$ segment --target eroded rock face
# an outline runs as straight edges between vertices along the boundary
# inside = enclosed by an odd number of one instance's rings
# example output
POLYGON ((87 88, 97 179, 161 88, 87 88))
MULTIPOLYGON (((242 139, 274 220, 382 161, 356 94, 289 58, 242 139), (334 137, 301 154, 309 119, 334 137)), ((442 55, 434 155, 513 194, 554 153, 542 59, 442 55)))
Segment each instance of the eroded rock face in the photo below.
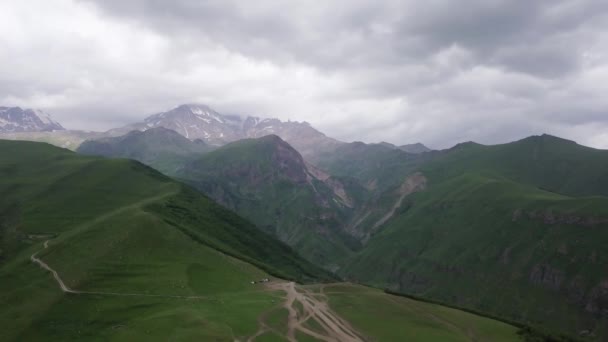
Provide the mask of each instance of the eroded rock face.
POLYGON ((297 184, 303 184, 307 182, 307 175, 306 171, 307 169, 304 161, 298 152, 278 137, 273 135, 265 137, 263 139, 271 139, 276 141, 274 143, 276 147, 272 157, 273 159, 274 165, 278 165, 281 173, 293 182, 297 184))
POLYGON ((388 221, 392 217, 393 217, 397 209, 402 205, 403 201, 407 196, 416 192, 423 191, 426 187, 427 183, 427 179, 421 172, 416 172, 406 178, 398 190, 399 197, 390 210, 380 220, 376 222, 372 229, 375 230, 388 221))
POLYGON ((602 217, 584 216, 580 216, 564 213, 555 212, 551 210, 545 210, 523 211, 520 209, 516 209, 512 215, 512 221, 516 222, 524 217, 526 217, 531 220, 537 220, 549 225, 566 224, 578 226, 593 227, 602 224, 608 223, 608 218, 602 217))
POLYGON ((580 304, 584 303, 586 292, 585 283, 582 277, 578 276, 571 280, 570 280, 566 288, 566 291, 569 301, 576 304, 580 304))
POLYGON ((547 264, 536 264, 533 268, 530 274, 529 279, 533 284, 542 286, 551 289, 555 291, 559 291, 563 282, 565 278, 564 272, 547 264))

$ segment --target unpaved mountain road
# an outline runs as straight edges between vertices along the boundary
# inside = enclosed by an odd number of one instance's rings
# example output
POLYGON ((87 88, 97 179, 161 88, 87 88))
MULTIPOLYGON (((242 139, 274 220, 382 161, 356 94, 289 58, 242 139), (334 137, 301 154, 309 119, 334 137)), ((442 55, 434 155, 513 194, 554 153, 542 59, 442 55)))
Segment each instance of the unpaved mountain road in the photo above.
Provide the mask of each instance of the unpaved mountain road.
MULTIPOLYGON (((78 293, 67 286, 65 284, 59 275, 58 272, 53 269, 47 264, 40 259, 36 257, 39 252, 40 254, 40 251, 31 255, 30 260, 31 258, 31 261, 38 264, 43 268, 52 273, 56 281, 59 285, 62 291, 66 293, 78 293)), ((48 249, 48 244, 50 240, 48 240, 44 242, 44 249, 48 249)))
MULTIPOLYGON (((152 297, 170 298, 183 299, 207 299, 210 297, 202 296, 193 296, 171 295, 154 294, 136 293, 122 293, 112 292, 90 291, 81 291, 72 289, 66 285, 62 279, 57 271, 51 267, 46 263, 36 256, 43 250, 41 250, 31 255, 30 259, 32 262, 37 264, 44 269, 52 273, 61 290, 65 293, 76 294, 98 295, 119 296, 129 296, 152 297)), ((44 241, 44 249, 48 249, 48 244, 50 240, 44 241)))
MULTIPOLYGON (((364 341, 361 334, 356 331, 347 321, 340 317, 330 309, 326 300, 319 299, 318 297, 326 297, 322 294, 315 294, 303 289, 299 289, 294 282, 276 282, 268 284, 268 288, 272 290, 285 292, 286 296, 283 306, 288 312, 287 329, 287 333, 284 337, 291 342, 297 341, 296 336, 296 331, 303 333, 321 341, 334 342, 360 342, 364 341), (311 319, 315 321, 317 325, 321 327, 323 331, 315 331, 305 325, 311 319), (301 303, 302 312, 299 312, 295 305, 301 303)), ((260 328, 256 334, 246 341, 253 341, 270 328, 261 319, 260 324, 260 328)))

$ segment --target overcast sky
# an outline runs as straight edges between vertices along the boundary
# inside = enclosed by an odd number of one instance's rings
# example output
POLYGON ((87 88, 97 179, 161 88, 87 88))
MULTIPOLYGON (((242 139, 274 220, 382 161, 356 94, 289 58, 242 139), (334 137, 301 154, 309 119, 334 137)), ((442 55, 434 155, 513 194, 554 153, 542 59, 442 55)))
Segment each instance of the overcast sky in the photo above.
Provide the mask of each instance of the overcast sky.
POLYGON ((103 130, 133 122, 182 103, 203 102, 221 112, 306 121, 332 137, 348 141, 407 143, 420 141, 438 149, 469 140, 485 143, 505 142, 544 132, 568 138, 593 147, 608 148, 608 0, 473 0, 325 1, 82 0, 0 0, 0 104, 42 108, 68 128, 103 130))

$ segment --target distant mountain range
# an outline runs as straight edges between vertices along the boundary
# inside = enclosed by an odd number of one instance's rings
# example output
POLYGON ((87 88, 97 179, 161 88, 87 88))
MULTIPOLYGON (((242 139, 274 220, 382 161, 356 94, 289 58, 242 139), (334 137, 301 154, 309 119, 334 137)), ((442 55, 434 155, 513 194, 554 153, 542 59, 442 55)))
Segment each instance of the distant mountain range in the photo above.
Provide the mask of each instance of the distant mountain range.
MULTIPOLYGON (((316 162, 319 155, 336 149, 345 143, 329 137, 314 128, 306 122, 283 121, 272 118, 244 117, 221 114, 206 105, 200 104, 184 104, 165 112, 152 115, 140 122, 102 132, 64 130, 62 126, 40 111, 27 109, 0 107, 0 124, 4 123, 7 129, 0 128, 0 138, 16 140, 27 140, 47 142, 58 146, 76 150, 82 142, 107 137, 115 137, 124 135, 132 131, 143 131, 160 127, 172 130, 193 141, 200 140, 211 146, 221 146, 234 141, 250 138, 255 138, 275 134, 297 149, 307 161, 316 162), (3 116, 2 109, 11 114, 3 116)), ((400 147, 386 144, 410 153, 419 153, 431 150, 419 143, 400 147)))
POLYGON ((45 132, 59 130, 64 130, 64 128, 57 122, 52 119, 51 116, 39 110, 27 109, 23 109, 19 107, 0 107, 0 133, 11 132, 45 132))
POLYGON ((271 118, 263 119, 251 116, 244 118, 237 116, 220 114, 206 105, 194 104, 186 104, 167 111, 152 115, 141 122, 111 130, 107 133, 112 136, 121 135, 134 130, 146 130, 151 128, 160 127, 171 129, 192 140, 199 139, 211 145, 221 146, 231 142, 243 139, 260 137, 273 134, 280 137, 294 147, 305 157, 312 157, 321 151, 325 151, 341 144, 342 143, 327 136, 313 128, 307 122, 284 122, 280 120, 271 118))

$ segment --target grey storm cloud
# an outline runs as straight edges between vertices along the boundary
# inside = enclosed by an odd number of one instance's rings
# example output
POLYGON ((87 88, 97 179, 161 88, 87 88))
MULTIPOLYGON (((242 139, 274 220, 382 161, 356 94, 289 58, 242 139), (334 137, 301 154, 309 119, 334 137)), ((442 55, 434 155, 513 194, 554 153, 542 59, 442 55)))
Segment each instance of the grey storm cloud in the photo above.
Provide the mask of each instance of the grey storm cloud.
POLYGON ((500 0, 470 0, 457 3, 450 1, 331 1, 324 4, 309 2, 259 1, 253 2, 176 0, 172 1, 137 0, 131 1, 106 0, 94 2, 109 14, 141 22, 163 32, 187 33, 216 41, 230 49, 244 54, 272 60, 288 58, 332 70, 381 64, 402 64, 425 58, 445 48, 456 44, 472 52, 479 62, 499 65, 516 71, 553 75, 567 72, 577 67, 580 57, 572 50, 586 43, 585 32, 576 32, 596 18, 605 18, 608 8, 608 4, 600 1, 542 0, 528 2, 500 0))
POLYGON ((0 4, 0 41, 9 53, 0 54, 0 99, 4 105, 16 104, 47 109, 70 128, 106 129, 185 102, 205 102, 221 111, 308 121, 327 134, 344 140, 387 141, 399 144, 420 141, 439 148, 470 140, 494 144, 545 132, 608 149, 608 102, 605 98, 608 69, 608 2, 595 0, 559 0, 517 1, 495 0, 368 1, 358 0, 311 1, 85 0, 56 0, 51 3, 40 0, 9 0, 0 4))

